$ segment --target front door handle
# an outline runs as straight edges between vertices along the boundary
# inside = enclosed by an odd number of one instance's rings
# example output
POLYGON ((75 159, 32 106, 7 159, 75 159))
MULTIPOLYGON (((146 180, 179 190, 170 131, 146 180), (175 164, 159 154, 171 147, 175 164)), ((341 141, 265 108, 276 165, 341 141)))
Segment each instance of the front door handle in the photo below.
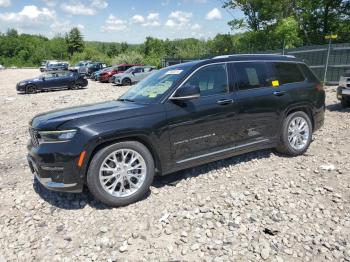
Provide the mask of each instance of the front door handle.
POLYGON ((223 100, 218 100, 216 103, 219 105, 225 105, 232 104, 234 102, 233 99, 221 99, 223 100))
POLYGON ((274 94, 272 95, 278 96, 282 96, 287 92, 285 91, 276 91, 272 93, 274 94))

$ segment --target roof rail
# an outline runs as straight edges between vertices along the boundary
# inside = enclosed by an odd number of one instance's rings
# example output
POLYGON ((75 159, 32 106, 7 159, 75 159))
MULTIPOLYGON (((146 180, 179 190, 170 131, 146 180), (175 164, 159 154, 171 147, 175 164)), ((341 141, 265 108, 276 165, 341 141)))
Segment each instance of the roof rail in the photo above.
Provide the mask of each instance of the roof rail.
POLYGON ((287 55, 271 54, 232 54, 230 55, 222 55, 213 57, 213 59, 230 58, 228 57, 243 56, 271 56, 271 55, 282 56, 292 58, 297 58, 293 55, 287 55))

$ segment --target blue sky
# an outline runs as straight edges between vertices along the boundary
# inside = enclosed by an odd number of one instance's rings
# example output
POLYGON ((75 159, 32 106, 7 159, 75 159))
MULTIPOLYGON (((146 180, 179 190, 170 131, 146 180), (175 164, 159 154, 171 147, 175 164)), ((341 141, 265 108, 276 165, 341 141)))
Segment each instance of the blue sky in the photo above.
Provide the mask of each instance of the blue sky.
POLYGON ((218 33, 226 33, 231 32, 227 22, 234 17, 239 18, 243 16, 240 10, 233 10, 229 12, 222 8, 222 0, 95 0, 0 0, 0 31, 4 32, 9 28, 14 28, 23 33, 30 33, 41 34, 51 38, 58 33, 64 33, 74 26, 80 28, 86 40, 117 42, 125 41, 129 43, 142 43, 147 36, 172 39, 192 37, 210 39, 218 33))

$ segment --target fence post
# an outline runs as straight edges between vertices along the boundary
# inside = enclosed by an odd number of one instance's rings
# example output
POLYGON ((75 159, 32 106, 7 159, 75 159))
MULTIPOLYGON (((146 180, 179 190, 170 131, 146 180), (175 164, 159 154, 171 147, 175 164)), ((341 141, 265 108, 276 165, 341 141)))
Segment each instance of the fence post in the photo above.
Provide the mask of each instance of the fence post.
POLYGON ((324 74, 323 84, 327 85, 326 84, 327 78, 327 74, 329 61, 331 46, 332 39, 330 36, 329 41, 329 42, 327 54, 325 67, 324 74))

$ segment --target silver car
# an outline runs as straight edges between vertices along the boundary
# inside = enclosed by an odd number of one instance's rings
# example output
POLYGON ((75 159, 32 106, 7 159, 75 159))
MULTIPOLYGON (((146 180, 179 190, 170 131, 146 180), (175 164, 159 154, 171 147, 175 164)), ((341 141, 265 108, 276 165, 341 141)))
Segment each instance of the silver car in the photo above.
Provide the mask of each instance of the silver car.
POLYGON ((122 73, 115 75, 115 81, 114 81, 116 85, 122 85, 124 86, 131 85, 138 82, 142 80, 151 74, 156 71, 156 67, 152 66, 135 66, 122 73))

